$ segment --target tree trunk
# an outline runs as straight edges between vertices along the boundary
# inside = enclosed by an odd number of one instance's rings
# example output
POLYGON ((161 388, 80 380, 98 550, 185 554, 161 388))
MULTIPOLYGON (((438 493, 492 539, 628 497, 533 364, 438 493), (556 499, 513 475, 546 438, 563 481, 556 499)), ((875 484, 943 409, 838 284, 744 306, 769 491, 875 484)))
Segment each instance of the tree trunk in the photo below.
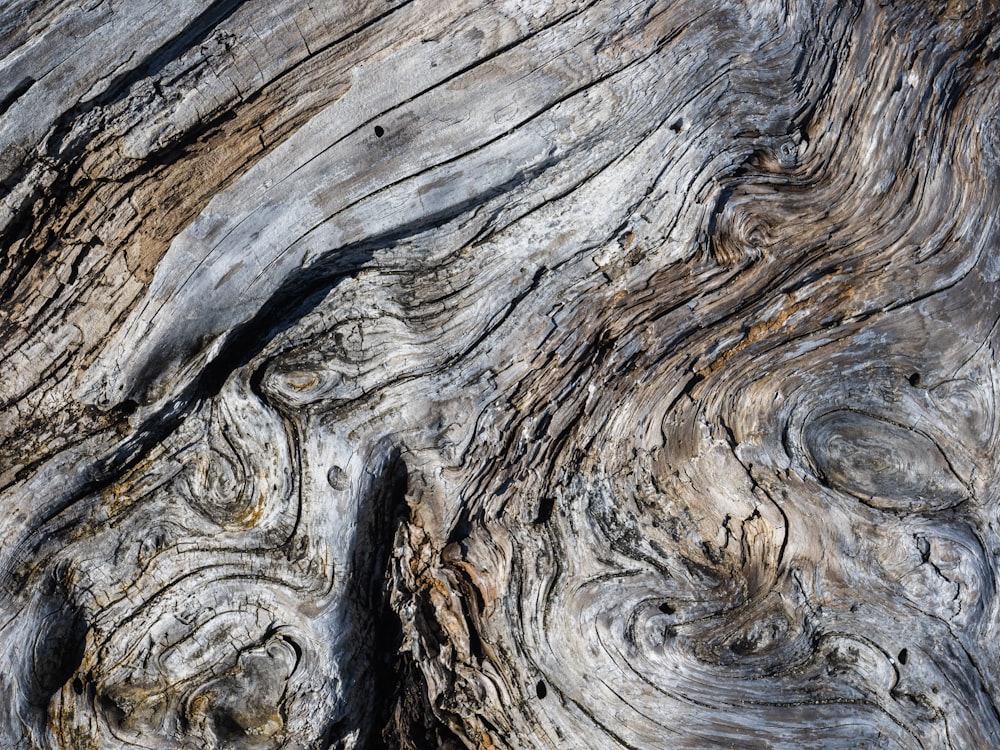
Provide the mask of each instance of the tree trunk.
POLYGON ((1000 11, 994 3, 801 0, 564 0, 93 1, 7 0, 0 12, 0 405, 0 745, 13 748, 1000 748, 998 393, 1000 96, 1000 11))

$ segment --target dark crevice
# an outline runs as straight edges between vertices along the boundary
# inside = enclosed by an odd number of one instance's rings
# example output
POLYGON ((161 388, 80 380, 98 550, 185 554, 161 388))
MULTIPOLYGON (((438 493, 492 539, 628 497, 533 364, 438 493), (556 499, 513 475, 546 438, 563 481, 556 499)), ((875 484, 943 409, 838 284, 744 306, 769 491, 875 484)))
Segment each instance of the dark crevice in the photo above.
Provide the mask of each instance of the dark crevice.
POLYGON ((539 502, 538 508, 535 519, 532 521, 536 525, 541 525, 547 523, 551 518, 554 508, 555 498, 550 492, 549 494, 543 495, 539 502))
POLYGON ((360 509, 357 525, 358 531, 353 543, 352 566, 348 587, 350 597, 360 616, 356 625, 359 637, 367 638, 367 647, 361 649, 361 667, 365 674, 365 683, 356 685, 356 690, 365 695, 357 696, 358 706, 353 712, 363 723, 350 727, 360 731, 362 740, 369 733, 365 748, 381 748, 378 729, 389 724, 393 702, 387 699, 396 689, 398 652, 403 641, 402 623, 392 607, 389 569, 397 529, 408 517, 407 495, 410 478, 400 447, 377 448, 383 455, 375 457, 375 475, 360 509), (363 710, 366 703, 371 711, 363 710))
POLYGON ((83 660, 87 627, 86 621, 69 600, 63 582, 51 577, 40 588, 39 592, 45 599, 45 614, 40 618, 41 626, 32 649, 31 679, 24 692, 30 705, 42 710, 47 707, 52 697, 72 680, 72 688, 78 694, 83 692, 83 686, 79 679, 74 677, 83 660))
POLYGON ((397 660, 394 676, 396 680, 392 694, 390 715, 381 734, 371 738, 364 750, 461 750, 466 747, 451 730, 437 715, 428 697, 428 690, 422 673, 411 655, 406 652, 397 660))
POLYGON ((26 77, 2 100, 0 100, 0 116, 6 113, 9 108, 13 105, 15 101, 25 94, 36 82, 34 78, 26 77))
MULTIPOLYGON (((356 540, 354 575, 351 584, 356 601, 369 620, 363 630, 371 636, 367 664, 371 713, 364 726, 357 727, 363 733, 370 731, 363 745, 364 750, 435 750, 465 747, 439 717, 432 706, 423 675, 410 652, 400 652, 403 639, 402 623, 391 602, 392 583, 388 568, 392 554, 396 531, 409 517, 407 494, 409 479, 407 469, 399 451, 394 449, 387 459, 374 497, 367 504, 358 528, 367 527, 368 532, 356 540)), ((427 611, 419 616, 418 627, 427 628, 436 623, 435 612, 427 611)))

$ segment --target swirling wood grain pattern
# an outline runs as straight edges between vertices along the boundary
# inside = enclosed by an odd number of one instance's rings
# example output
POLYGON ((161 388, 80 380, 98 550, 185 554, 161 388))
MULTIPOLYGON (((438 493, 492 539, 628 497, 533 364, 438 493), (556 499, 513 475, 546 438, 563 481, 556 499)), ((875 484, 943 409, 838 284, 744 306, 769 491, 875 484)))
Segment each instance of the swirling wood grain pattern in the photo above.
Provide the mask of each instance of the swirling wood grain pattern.
POLYGON ((0 743, 11 748, 987 748, 1000 746, 997 343, 1000 197, 1000 8, 991 2, 899 3, 820 0, 448 0, 89 2, 10 0, 0 11, 0 508, 0 743))

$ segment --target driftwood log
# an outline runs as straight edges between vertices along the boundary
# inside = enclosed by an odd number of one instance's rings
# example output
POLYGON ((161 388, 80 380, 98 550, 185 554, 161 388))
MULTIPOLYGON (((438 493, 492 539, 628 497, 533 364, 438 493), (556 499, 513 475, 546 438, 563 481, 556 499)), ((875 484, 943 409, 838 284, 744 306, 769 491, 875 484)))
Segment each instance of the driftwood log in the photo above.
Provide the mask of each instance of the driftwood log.
POLYGON ((0 19, 0 746, 12 748, 946 748, 1000 748, 1000 493, 997 353, 1000 261, 1000 7, 990 0, 590 0, 175 0, 4 0, 0 19))

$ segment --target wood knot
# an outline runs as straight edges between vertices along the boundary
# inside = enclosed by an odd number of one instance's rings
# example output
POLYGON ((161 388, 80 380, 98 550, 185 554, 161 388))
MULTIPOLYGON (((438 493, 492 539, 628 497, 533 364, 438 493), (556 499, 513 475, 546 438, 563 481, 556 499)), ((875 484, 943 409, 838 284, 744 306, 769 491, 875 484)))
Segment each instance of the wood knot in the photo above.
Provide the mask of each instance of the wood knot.
POLYGON ((878 417, 847 409, 839 409, 822 415, 807 425, 804 434, 805 442, 818 476, 825 485, 857 498, 867 505, 884 510, 901 510, 913 512, 942 510, 959 504, 969 496, 969 492, 940 447, 930 436, 878 417))
POLYGON ((284 636, 274 636, 262 644, 243 650, 238 657, 235 667, 222 676, 207 683, 188 700, 185 714, 191 726, 199 728, 201 736, 212 745, 234 743, 241 747, 275 747, 276 737, 284 727, 285 719, 280 707, 288 688, 288 683, 301 658, 301 649, 295 642, 284 636))
POLYGON ((709 245, 713 256, 718 264, 727 267, 750 264, 767 256, 770 250, 776 243, 771 219, 760 211, 756 200, 745 194, 737 196, 726 190, 717 204, 709 222, 708 233, 709 245))

